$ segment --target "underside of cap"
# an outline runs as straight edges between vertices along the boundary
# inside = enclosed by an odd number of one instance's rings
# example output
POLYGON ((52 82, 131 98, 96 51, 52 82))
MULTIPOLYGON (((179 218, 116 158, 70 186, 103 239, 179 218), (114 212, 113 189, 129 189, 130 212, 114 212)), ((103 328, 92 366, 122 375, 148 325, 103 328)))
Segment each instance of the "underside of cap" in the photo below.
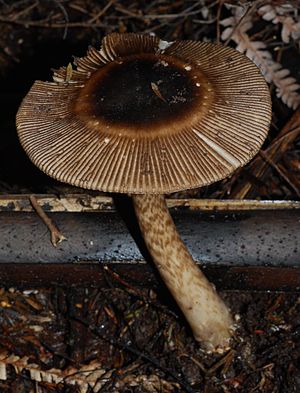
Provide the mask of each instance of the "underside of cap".
POLYGON ((75 60, 76 69, 62 67, 53 73, 54 82, 36 81, 22 103, 17 115, 17 128, 21 143, 31 160, 47 174, 61 181, 84 188, 111 192, 134 193, 167 193, 206 185, 227 177, 237 168, 247 163, 259 150, 267 134, 271 118, 271 103, 269 89, 258 69, 248 58, 233 49, 214 44, 190 41, 177 41, 169 43, 151 35, 114 33, 104 38, 100 50, 89 48, 87 56, 75 60))

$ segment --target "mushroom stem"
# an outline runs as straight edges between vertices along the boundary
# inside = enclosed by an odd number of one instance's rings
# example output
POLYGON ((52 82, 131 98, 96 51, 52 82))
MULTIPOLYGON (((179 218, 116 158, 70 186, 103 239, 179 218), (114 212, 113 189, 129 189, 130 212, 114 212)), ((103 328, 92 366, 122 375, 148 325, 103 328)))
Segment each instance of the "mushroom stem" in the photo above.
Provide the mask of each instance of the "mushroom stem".
POLYGON ((133 195, 133 201, 137 217, 146 245, 163 279, 189 323, 196 340, 201 342, 207 350, 214 350, 228 347, 233 328, 233 321, 227 307, 217 293, 214 287, 196 265, 178 233, 169 212, 163 195, 151 195, 133 195))

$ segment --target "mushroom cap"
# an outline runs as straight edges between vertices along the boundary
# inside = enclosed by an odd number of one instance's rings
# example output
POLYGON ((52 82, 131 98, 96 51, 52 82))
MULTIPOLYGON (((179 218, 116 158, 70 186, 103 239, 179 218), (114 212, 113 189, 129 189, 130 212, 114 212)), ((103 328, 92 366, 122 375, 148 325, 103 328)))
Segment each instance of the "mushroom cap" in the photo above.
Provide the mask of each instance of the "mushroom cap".
POLYGON ((75 59, 76 71, 70 66, 54 71, 53 82, 36 81, 20 106, 17 116, 17 129, 21 144, 32 161, 44 172, 60 181, 84 188, 110 192, 135 193, 166 193, 208 185, 229 176, 233 171, 247 163, 258 151, 266 137, 271 119, 271 101, 268 87, 258 68, 246 57, 234 49, 215 44, 191 41, 176 41, 169 43, 151 35, 114 33, 104 37, 100 50, 90 47, 85 57, 75 59))

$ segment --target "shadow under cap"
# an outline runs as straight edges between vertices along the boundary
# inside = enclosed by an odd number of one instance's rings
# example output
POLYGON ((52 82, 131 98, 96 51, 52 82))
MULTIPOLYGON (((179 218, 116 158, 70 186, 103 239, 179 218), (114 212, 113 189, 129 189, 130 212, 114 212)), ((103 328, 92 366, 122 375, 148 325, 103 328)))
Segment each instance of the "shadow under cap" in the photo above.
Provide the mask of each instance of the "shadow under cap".
POLYGON ((33 162, 47 174, 61 181, 85 188, 112 192, 133 193, 165 193, 203 186, 228 177, 236 168, 245 164, 257 153, 267 134, 271 116, 271 107, 269 90, 264 79, 255 65, 243 55, 231 48, 203 42, 179 41, 169 44, 155 37, 138 34, 118 34, 114 33, 104 39, 100 50, 89 48, 87 56, 76 60, 77 69, 68 74, 64 66, 54 73, 54 83, 37 81, 24 100, 17 115, 17 128, 22 145, 33 162), (170 105, 170 99, 180 88, 179 80, 183 82, 186 90, 182 97, 187 101, 170 105), (120 103, 118 115, 115 119, 111 108, 120 103), (134 105, 130 100, 140 96, 140 105, 134 105), (152 76, 141 79, 143 68, 152 76), (155 106, 152 114, 150 105, 143 107, 149 100, 155 106), (101 98, 111 103, 101 106, 101 98), (131 73, 137 68, 139 77, 131 73), (172 81, 158 83, 165 78, 172 81), (159 72, 154 71, 157 62, 159 72), (120 73, 124 65, 126 73, 120 73), (109 93, 110 81, 113 89, 109 93), (124 83, 123 89, 117 84, 124 83), (134 106, 137 110, 132 114, 134 106))

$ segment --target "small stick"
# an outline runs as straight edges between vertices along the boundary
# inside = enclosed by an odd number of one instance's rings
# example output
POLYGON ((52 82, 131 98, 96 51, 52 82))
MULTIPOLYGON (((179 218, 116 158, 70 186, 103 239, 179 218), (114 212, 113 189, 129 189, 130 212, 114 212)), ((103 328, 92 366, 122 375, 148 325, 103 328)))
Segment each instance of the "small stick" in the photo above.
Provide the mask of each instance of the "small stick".
POLYGON ((163 101, 167 103, 166 99, 163 97, 161 93, 157 84, 153 82, 151 82, 151 87, 155 95, 163 101))
MULTIPOLYGON (((282 156, 299 135, 300 129, 300 108, 298 108, 276 137, 268 147, 264 151, 273 162, 276 163, 280 160, 282 156)), ((260 180, 263 180, 268 172, 270 164, 267 161, 263 159, 261 155, 257 155, 247 168, 253 176, 260 180)), ((253 188, 253 184, 250 182, 245 182, 239 186, 236 186, 231 192, 231 198, 242 199, 249 195, 253 188)))
POLYGON ((54 247, 57 247, 58 244, 64 240, 68 239, 62 234, 54 223, 48 216, 42 208, 38 203, 37 199, 34 195, 30 195, 29 198, 31 204, 34 209, 38 215, 48 228, 50 232, 51 236, 51 242, 54 247))
POLYGON ((221 37, 220 30, 220 21, 221 11, 224 1, 225 0, 221 0, 219 1, 218 2, 217 14, 216 18, 217 24, 216 22, 217 36, 217 44, 221 43, 220 42, 220 35, 221 37))
POLYGON ((280 167, 275 163, 273 161, 265 152, 261 151, 259 153, 264 160, 273 168, 278 172, 278 173, 285 181, 294 191, 299 198, 300 198, 300 192, 299 188, 295 185, 293 183, 280 167))
POLYGON ((106 271, 118 282, 133 293, 135 295, 144 299, 145 297, 142 292, 139 291, 123 279, 121 278, 119 274, 118 274, 112 270, 107 266, 104 266, 104 270, 106 271))
POLYGON ((250 17, 255 10, 257 8, 263 3, 262 0, 255 0, 253 3, 248 6, 246 6, 246 10, 244 14, 242 15, 240 19, 234 27, 231 33, 224 43, 224 46, 227 46, 232 38, 232 37, 236 31, 249 15, 250 17))

